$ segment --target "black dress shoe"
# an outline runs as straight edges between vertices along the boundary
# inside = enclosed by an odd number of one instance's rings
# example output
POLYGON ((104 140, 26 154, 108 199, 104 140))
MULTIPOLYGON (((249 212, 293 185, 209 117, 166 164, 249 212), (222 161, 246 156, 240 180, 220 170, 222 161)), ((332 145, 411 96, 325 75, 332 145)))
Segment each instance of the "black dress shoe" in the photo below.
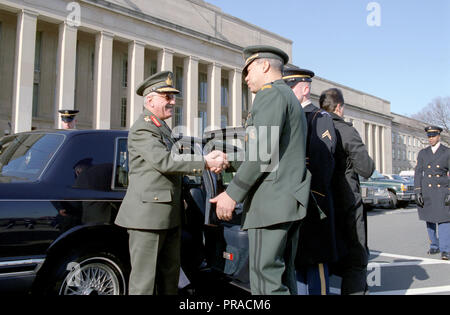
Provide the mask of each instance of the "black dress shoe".
POLYGON ((442 258, 442 260, 449 260, 450 258, 450 253, 448 252, 442 252, 441 256, 442 258))
POLYGON ((429 255, 433 255, 441 253, 440 252, 440 250, 435 248, 431 248, 428 252, 429 255))

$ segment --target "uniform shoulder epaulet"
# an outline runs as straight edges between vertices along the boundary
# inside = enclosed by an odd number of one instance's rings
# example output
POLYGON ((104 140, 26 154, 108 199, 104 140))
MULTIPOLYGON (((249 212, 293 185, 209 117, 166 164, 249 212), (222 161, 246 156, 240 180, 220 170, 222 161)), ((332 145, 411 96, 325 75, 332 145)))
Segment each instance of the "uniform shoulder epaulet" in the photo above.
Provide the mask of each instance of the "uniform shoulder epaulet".
POLYGON ((159 128, 162 126, 160 122, 159 122, 155 116, 145 116, 144 119, 147 123, 148 122, 152 121, 155 126, 159 128))
POLYGON ((322 109, 320 109, 320 112, 321 116, 326 116, 331 117, 330 113, 329 113, 326 111, 322 109))
POLYGON ((273 85, 269 84, 264 86, 261 88, 261 91, 263 91, 267 89, 271 89, 273 87, 271 86, 273 85))

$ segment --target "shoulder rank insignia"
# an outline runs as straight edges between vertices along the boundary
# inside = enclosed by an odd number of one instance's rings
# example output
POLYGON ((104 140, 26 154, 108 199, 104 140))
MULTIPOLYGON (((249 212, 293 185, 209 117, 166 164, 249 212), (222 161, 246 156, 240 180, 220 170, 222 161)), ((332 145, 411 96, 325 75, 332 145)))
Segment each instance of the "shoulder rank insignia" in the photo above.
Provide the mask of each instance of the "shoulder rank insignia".
POLYGON ((331 142, 332 138, 331 135, 328 129, 327 131, 322 134, 322 139, 323 139, 327 137, 328 137, 331 142))
POLYGON ((272 87, 272 85, 268 84, 270 85, 266 85, 261 88, 261 91, 264 91, 266 89, 271 89, 272 87))
POLYGON ((159 128, 162 126, 160 122, 159 122, 155 116, 145 116, 144 119, 147 123, 148 122, 152 121, 155 125, 156 126, 159 128))
POLYGON ((160 122, 159 122, 155 116, 151 116, 151 119, 152 121, 158 128, 162 126, 160 122))

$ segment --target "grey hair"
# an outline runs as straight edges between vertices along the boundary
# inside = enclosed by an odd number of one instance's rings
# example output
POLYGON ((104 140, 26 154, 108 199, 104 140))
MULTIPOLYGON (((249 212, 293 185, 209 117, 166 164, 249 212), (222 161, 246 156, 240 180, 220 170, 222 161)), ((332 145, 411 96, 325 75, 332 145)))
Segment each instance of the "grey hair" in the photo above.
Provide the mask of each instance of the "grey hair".
POLYGON ((152 98, 157 95, 159 94, 156 92, 150 92, 149 94, 145 95, 144 100, 144 107, 146 107, 147 103, 149 103, 151 98, 152 98))
POLYGON ((270 67, 276 71, 278 71, 282 72, 283 70, 284 65, 282 61, 278 59, 266 58, 261 58, 256 60, 256 62, 260 63, 266 61, 268 61, 270 65, 270 67))

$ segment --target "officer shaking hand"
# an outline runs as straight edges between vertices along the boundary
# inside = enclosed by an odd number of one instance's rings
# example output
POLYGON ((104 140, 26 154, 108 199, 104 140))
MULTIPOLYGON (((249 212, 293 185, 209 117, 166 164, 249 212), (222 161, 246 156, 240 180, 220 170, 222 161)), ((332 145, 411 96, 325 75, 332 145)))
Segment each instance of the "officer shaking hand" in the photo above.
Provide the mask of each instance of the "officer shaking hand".
POLYGON ((183 175, 201 176, 206 168, 218 173, 229 165, 226 154, 219 151, 213 151, 205 157, 181 153, 181 147, 172 136, 172 131, 164 121, 174 115, 175 95, 180 92, 173 87, 173 72, 165 71, 156 74, 145 80, 137 90, 137 94, 144 97, 145 103, 143 112, 131 128, 128 137, 129 167, 129 185, 115 221, 116 224, 128 230, 130 258, 132 266, 129 283, 129 294, 134 295, 177 295, 181 263, 180 251, 181 241, 182 205, 181 189, 183 175))

